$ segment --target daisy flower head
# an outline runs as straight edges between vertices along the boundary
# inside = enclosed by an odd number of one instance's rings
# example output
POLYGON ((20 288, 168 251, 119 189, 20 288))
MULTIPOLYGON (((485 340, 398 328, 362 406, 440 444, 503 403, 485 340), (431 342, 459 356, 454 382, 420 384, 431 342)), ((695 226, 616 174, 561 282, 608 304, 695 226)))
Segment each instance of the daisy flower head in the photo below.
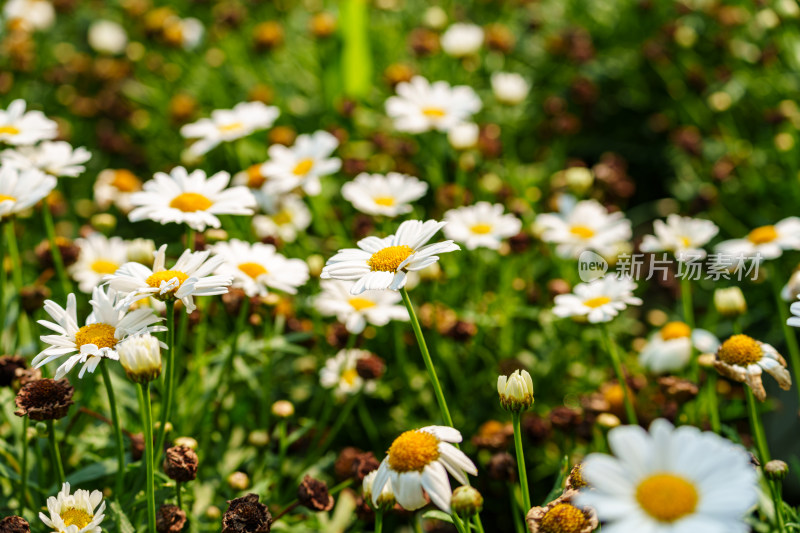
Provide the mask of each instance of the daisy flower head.
POLYGON ((174 168, 169 174, 159 172, 155 174, 153 179, 145 183, 142 192, 134 193, 131 197, 131 204, 135 207, 129 214, 129 219, 133 222, 149 219, 164 224, 172 222, 183 223, 198 231, 204 231, 207 226, 218 228, 222 225, 216 215, 252 215, 256 202, 251 192, 245 187, 236 187, 226 188, 230 180, 230 175, 224 170, 208 177, 204 171, 198 169, 190 173, 183 167, 174 168))
POLYGON ((152 269, 140 263, 130 262, 123 265, 113 274, 106 276, 105 280, 111 288, 127 295, 126 300, 132 302, 150 295, 160 301, 170 301, 180 299, 189 313, 195 311, 194 297, 225 294, 232 282, 232 276, 211 275, 224 261, 223 257, 216 256, 209 258, 211 251, 195 252, 186 249, 172 268, 166 269, 166 245, 162 245, 154 254, 155 258, 152 269))
POLYGON ((400 304, 402 297, 397 292, 389 291, 365 291, 357 296, 351 294, 352 282, 336 280, 323 280, 320 285, 323 291, 315 298, 314 304, 317 310, 324 316, 336 316, 337 320, 345 325, 349 333, 360 334, 365 328, 367 323, 377 326, 383 326, 392 320, 409 321, 409 315, 405 306, 400 304))
POLYGON ((320 384, 325 388, 334 390, 334 394, 339 398, 357 393, 366 387, 367 393, 375 389, 375 383, 371 381, 365 384, 365 380, 360 376, 357 370, 358 361, 372 356, 370 351, 355 349, 343 349, 326 361, 324 366, 320 371, 320 384))
POLYGON ((131 202, 131 198, 133 194, 142 190, 143 182, 130 171, 126 169, 106 169, 100 172, 94 184, 94 195, 95 201, 101 210, 107 210, 113 203, 122 213, 127 213, 135 207, 131 202))
POLYGON ((766 398, 766 394, 761 377, 764 370, 773 376, 782 390, 789 390, 791 386, 791 375, 787 369, 787 364, 783 357, 770 345, 756 340, 746 335, 738 334, 729 338, 720 345, 717 351, 714 366, 719 373, 728 378, 748 385, 757 399, 763 402, 766 398))
POLYGON ((718 233, 719 229, 714 223, 708 220, 680 216, 676 214, 670 214, 665 221, 657 220, 653 223, 654 235, 645 235, 640 247, 643 252, 650 252, 667 251, 673 253, 678 260, 689 259, 699 260, 706 257, 706 252, 703 248, 718 233))
POLYGON ((731 533, 746 533, 751 530, 743 518, 758 497, 757 476, 749 455, 744 449, 711 432, 703 432, 692 426, 675 427, 663 418, 651 423, 649 432, 639 426, 622 426, 612 429, 608 435, 609 446, 614 455, 590 454, 583 462, 583 477, 591 488, 582 490, 575 499, 577 506, 594 508, 605 530, 617 532, 682 533, 709 531, 731 533))
POLYGON ((487 202, 479 202, 472 206, 467 206, 447 211, 444 215, 445 220, 448 224, 444 229, 445 236, 457 242, 464 243, 467 249, 473 250, 479 247, 484 247, 497 250, 500 246, 502 239, 510 237, 519 233, 522 226, 521 221, 512 214, 504 214, 504 208, 502 204, 491 204, 487 202))
POLYGON ((497 72, 491 75, 491 85, 494 96, 501 103, 509 105, 516 105, 525 100, 531 87, 524 77, 517 73, 497 72))
POLYGON ((728 240, 718 244, 716 250, 721 253, 733 256, 756 257, 760 259, 774 259, 781 256, 784 250, 800 250, 800 217, 789 217, 771 225, 761 226, 750 231, 745 238, 728 240))
MULTIPOLYGON (((173 16, 164 21, 164 36, 166 41, 175 46, 180 46, 186 50, 191 50, 197 47, 201 42, 205 29, 201 21, 196 18, 182 18, 173 16)), ((274 117, 267 127, 269 127, 274 121, 274 117)), ((273 108, 276 110, 275 117, 277 119, 277 108, 273 108)))
POLYGON ((318 195, 321 191, 321 186, 319 178, 338 172, 341 167, 341 160, 331 156, 338 146, 339 142, 336 137, 326 131, 321 130, 311 134, 299 135, 292 146, 288 147, 278 144, 274 144, 267 150, 270 160, 262 165, 261 172, 267 179, 264 190, 272 194, 282 194, 293 191, 299 187, 308 195, 318 195))
POLYGON ((642 365, 653 373, 661 373, 674 372, 682 369, 689 363, 693 346, 701 353, 714 353, 719 345, 719 341, 711 332, 701 329, 691 329, 685 322, 673 321, 664 325, 659 331, 652 335, 638 356, 642 365))
POLYGON ((6 110, 0 110, 0 142, 16 146, 25 145, 32 145, 40 141, 54 139, 58 134, 57 123, 49 119, 40 111, 26 111, 26 100, 18 99, 11 102, 6 110))
POLYGON ((595 200, 584 200, 573 205, 566 201, 562 202, 560 213, 549 213, 537 215, 536 221, 542 241, 556 243, 556 253, 562 257, 577 258, 584 250, 593 250, 602 253, 614 248, 617 243, 631 239, 632 234, 631 223, 621 212, 609 213, 605 207, 595 200))
POLYGON ((102 533, 101 524, 104 518, 105 503, 101 492, 97 490, 90 492, 86 490, 79 489, 70 495, 70 484, 66 482, 62 485, 62 489, 55 497, 51 496, 47 501, 49 516, 43 513, 38 514, 40 518, 45 525, 56 533, 102 533))
POLYGON ((20 29, 24 31, 47 30, 55 23, 55 10, 51 1, 47 0, 10 0, 3 6, 3 13, 4 23, 11 29, 20 29))
POLYGON ((575 286, 572 293, 555 296, 555 306, 552 312, 559 317, 584 317, 591 323, 601 323, 610 321, 630 305, 641 305, 643 300, 634 296, 633 292, 637 286, 630 278, 613 275, 608 275, 585 283, 581 283, 575 286))
POLYGON ((276 289, 291 294, 296 294, 297 288, 308 281, 309 273, 306 262, 298 259, 289 259, 276 252, 275 247, 269 244, 257 243, 250 243, 236 239, 232 239, 227 242, 219 242, 212 247, 213 253, 222 258, 223 262, 216 270, 217 274, 233 279, 232 287, 242 288, 249 297, 264 296, 268 293, 268 289, 276 289))
POLYGON ((75 239, 75 243, 80 250, 78 259, 68 270, 70 275, 78 282, 80 291, 86 293, 92 293, 94 289, 102 283, 106 275, 112 274, 128 260, 128 245, 119 237, 113 237, 109 238, 100 233, 94 233, 86 238, 75 239))
POLYGON ((343 249, 327 261, 320 277, 324 279, 335 279, 355 281, 350 293, 357 296, 367 290, 399 290, 405 286, 408 272, 422 270, 439 261, 438 254, 460 250, 458 245, 449 240, 430 244, 425 244, 447 223, 430 220, 424 222, 414 220, 402 222, 395 234, 384 238, 370 237, 357 241, 358 248, 343 249))
POLYGON ((567 489, 564 493, 553 501, 542 507, 534 507, 529 510, 526 516, 526 522, 531 533, 590 533, 596 530, 599 524, 596 514, 592 508, 582 508, 575 505, 574 501, 579 492, 575 490, 567 489))
POLYGON ((66 309, 51 300, 45 301, 44 309, 54 321, 40 320, 39 324, 55 332, 55 334, 41 336, 41 341, 49 346, 33 359, 32 364, 38 368, 64 356, 68 356, 67 360, 59 366, 54 379, 61 379, 79 363, 84 364, 79 374, 80 379, 87 370, 92 374, 103 358, 118 360, 117 345, 130 335, 141 332, 151 332, 164 331, 165 327, 154 325, 163 320, 154 315, 150 309, 129 310, 127 302, 112 288, 107 291, 103 288, 97 287, 93 290, 90 302, 93 311, 87 318, 84 326, 78 327, 76 298, 72 293, 68 295, 66 309))
POLYGON ((373 505, 377 506, 379 497, 386 482, 390 482, 398 503, 406 510, 416 510, 426 505, 429 499, 442 510, 449 513, 452 493, 448 472, 461 484, 467 484, 466 474, 477 475, 477 469, 472 461, 461 451, 451 444, 462 442, 462 437, 459 431, 451 427, 443 426, 428 426, 423 428, 404 432, 394 440, 378 469, 372 488, 372 497, 373 505))
POLYGON ((484 40, 484 31, 480 26, 469 23, 454 23, 445 31, 440 40, 443 51, 450 56, 459 58, 471 55, 478 52, 484 40))
POLYGON ((473 89, 467 86, 452 86, 444 81, 437 81, 432 84, 423 77, 415 76, 408 82, 399 83, 396 89, 397 95, 386 100, 386 112, 394 121, 394 127, 399 131, 414 133, 421 133, 432 130, 446 132, 461 122, 470 121, 471 117, 482 108, 481 100, 473 89))
POLYGON ((263 197, 267 201, 259 202, 267 214, 254 216, 252 221, 254 230, 257 236, 262 239, 268 237, 277 237, 286 242, 294 242, 299 234, 311 225, 311 213, 302 198, 294 194, 287 194, 279 196, 268 195, 257 197, 260 201, 263 197))
POLYGON ((9 164, 21 169, 37 169, 47 174, 57 177, 77 177, 86 170, 83 164, 91 159, 91 153, 84 147, 74 148, 68 143, 64 141, 45 141, 36 146, 22 146, 15 149, 7 149, 0 153, 0 158, 3 164, 9 164))
POLYGON ((0 220, 18 213, 34 205, 46 197, 56 187, 56 179, 37 170, 22 170, 10 165, 0 165, 0 220))
POLYGON ((270 128, 280 113, 277 107, 266 105, 260 102, 243 102, 238 104, 232 109, 216 110, 212 111, 211 116, 183 126, 180 131, 181 135, 188 139, 198 139, 195 143, 190 146, 189 151, 193 156, 201 156, 213 149, 220 143, 235 140, 247 136, 256 131, 270 128))
POLYGON ((423 197, 428 189, 428 185, 415 177, 390 171, 387 175, 362 173, 353 180, 344 184, 341 190, 342 196, 352 204, 357 210, 370 215, 393 217, 411 212, 412 208, 411 203, 423 197))

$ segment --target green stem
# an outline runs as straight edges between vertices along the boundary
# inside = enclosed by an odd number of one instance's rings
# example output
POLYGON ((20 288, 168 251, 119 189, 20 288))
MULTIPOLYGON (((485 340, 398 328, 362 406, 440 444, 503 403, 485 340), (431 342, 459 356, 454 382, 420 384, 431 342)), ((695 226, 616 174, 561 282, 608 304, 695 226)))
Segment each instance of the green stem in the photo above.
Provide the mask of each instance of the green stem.
POLYGON ((20 476, 20 515, 24 514, 24 510, 27 502, 27 482, 28 474, 27 470, 28 462, 28 438, 29 418, 26 414, 23 418, 22 439, 22 454, 20 476))
MULTIPOLYGON (((4 222, 3 225, 2 231, 0 231, 0 350, 3 350, 3 336, 6 331, 5 322, 6 324, 6 314, 5 291, 6 281, 5 258, 6 249, 5 238, 6 229, 11 226, 11 222, 4 222)), ((12 352, 13 348, 9 343, 7 352, 12 352)))
POLYGON ((708 407, 709 407, 710 419, 712 429, 715 433, 719 434, 721 430, 721 424, 717 393, 717 384, 718 376, 715 371, 707 372, 706 392, 708 407))
MULTIPOLYGON (((695 326, 692 291, 690 279, 684 276, 680 278, 680 285, 682 309, 684 322, 689 326, 690 332, 694 332, 695 326)), ((695 352, 694 344, 690 336, 690 369, 692 380, 697 381, 699 373, 699 367, 695 352)))
POLYGON ((453 427, 453 422, 434 366, 423 335, 420 324, 411 301, 404 287, 400 291, 405 305, 409 313, 411 324, 415 334, 427 370, 434 389, 435 394, 444 422, 449 426, 453 427))
MULTIPOLYGON (((800 384, 800 350, 795 333, 792 327, 787 324, 789 316, 788 303, 783 301, 781 294, 781 289, 777 275, 772 274, 772 278, 775 298, 779 313, 783 333, 789 354, 793 376, 795 383, 800 384)), ((795 387, 797 392, 800 396, 800 387, 795 387)))
POLYGON ((524 521, 520 519, 520 515, 525 513, 518 513, 519 505, 518 499, 516 496, 516 492, 517 486, 511 482, 508 483, 509 491, 509 500, 511 504, 511 509, 516 533, 524 533, 525 528, 524 521))
POLYGON ((628 423, 638 425, 638 419, 630 397, 630 391, 623 371, 616 344, 610 332, 608 325, 606 323, 603 327, 607 350, 611 359, 612 365, 618 381, 623 392, 623 397, 628 423))
POLYGON ((383 512, 379 510, 376 510, 375 515, 375 527, 374 532, 377 533, 382 533, 383 517, 383 512))
POLYGON ((512 412, 515 448, 516 452, 520 483, 524 506, 523 515, 527 514, 531 507, 529 487, 527 477, 527 470, 524 457, 524 453, 521 435, 521 412, 512 412))
POLYGON ((782 484, 780 480, 772 480, 768 482, 770 486, 770 490, 774 506, 779 533, 784 533, 786 529, 782 497, 782 484))
POLYGON ((239 339, 249 312, 250 300, 246 295, 240 306, 240 310, 234 326, 234 330, 229 340, 230 347, 230 352, 225 361, 220 379, 221 381, 212 423, 216 424, 221 410, 223 401, 230 388, 235 358, 238 351, 238 345, 239 339))
POLYGON ((164 394, 163 403, 160 416, 160 426, 158 430, 156 461, 160 460, 161 453, 165 444, 166 436, 166 425, 169 418, 172 405, 173 390, 175 369, 175 337, 174 300, 169 300, 166 302, 167 326, 167 336, 168 352, 166 366, 164 394))
POLYGON ((749 419, 752 433, 756 442, 756 446, 759 456, 759 460, 763 466, 770 461, 770 457, 765 435, 759 414, 757 408, 755 396, 749 386, 745 384, 744 387, 746 398, 749 419))
POLYGON ((48 436, 49 445, 50 447, 54 473, 58 487, 61 487, 65 481, 65 476, 59 449, 57 444, 54 424, 53 420, 47 420, 48 436))
POLYGON ((175 487, 176 489, 176 495, 177 507, 182 510, 183 507, 182 502, 182 496, 181 483, 176 481, 175 487))
POLYGON ((476 516, 473 519, 478 533, 485 533, 482 523, 478 515, 474 515, 476 516))
POLYGON ((23 280, 20 255, 15 230, 14 222, 10 221, 5 224, 5 238, 9 254, 12 264, 12 280, 18 295, 21 291, 23 280))
POLYGON ((147 475, 146 493, 147 495, 148 520, 148 529, 149 533, 155 533, 156 516, 154 486, 154 461, 153 438, 153 429, 152 412, 150 390, 150 384, 148 382, 140 384, 141 393, 143 397, 143 413, 142 413, 145 444, 145 460, 147 475))
POLYGON ((51 253, 56 272, 61 284, 62 291, 65 297, 71 292, 71 285, 66 273, 62 257, 57 242, 52 214, 46 201, 42 205, 42 210, 45 228, 50 246, 51 253))
POLYGON ((125 457, 123 436, 118 409, 114 393, 107 362, 103 362, 101 365, 102 374, 107 393, 115 435, 118 469, 115 484, 115 490, 114 497, 118 500, 122 497, 125 474, 125 457))

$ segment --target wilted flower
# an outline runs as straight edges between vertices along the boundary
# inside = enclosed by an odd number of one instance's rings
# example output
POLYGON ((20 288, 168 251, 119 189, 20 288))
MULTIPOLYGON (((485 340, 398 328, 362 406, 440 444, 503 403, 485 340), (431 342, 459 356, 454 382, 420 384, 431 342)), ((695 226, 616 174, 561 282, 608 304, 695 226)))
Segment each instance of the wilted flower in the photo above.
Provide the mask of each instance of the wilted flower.
POLYGON ((55 420, 65 417, 70 406, 74 403, 72 398, 75 390, 66 379, 56 380, 44 378, 28 382, 20 389, 15 399, 16 408, 15 415, 20 416, 27 416, 32 420, 38 421, 55 420))
POLYGON ((739 334, 731 337, 721 344, 717 352, 714 366, 719 373, 730 379, 747 384, 757 399, 763 402, 766 398, 766 394, 761 377, 764 370, 773 376, 783 390, 789 390, 791 386, 791 375, 786 368, 787 364, 783 357, 772 346, 756 340, 746 335, 739 334))
POLYGON ((166 450, 163 466, 165 474, 170 478, 178 482, 186 482, 194 480, 196 478, 199 460, 196 452, 191 448, 184 446, 174 446, 166 450))
POLYGON ((257 494, 251 493, 243 497, 228 501, 228 509, 224 515, 222 521, 222 533, 269 533, 271 529, 272 517, 265 504, 259 503, 259 498, 257 494))

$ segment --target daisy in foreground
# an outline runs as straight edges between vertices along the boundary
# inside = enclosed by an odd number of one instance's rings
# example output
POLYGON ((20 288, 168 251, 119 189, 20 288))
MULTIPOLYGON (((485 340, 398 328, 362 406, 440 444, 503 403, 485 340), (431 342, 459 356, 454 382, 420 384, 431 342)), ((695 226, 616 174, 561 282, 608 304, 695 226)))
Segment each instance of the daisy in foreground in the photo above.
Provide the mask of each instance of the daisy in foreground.
POLYGON ((56 179, 37 170, 20 170, 9 165, 1 165, 0 170, 0 219, 20 212, 34 205, 48 195, 56 187, 56 179))
POLYGON ((432 130, 446 132, 461 123, 467 121, 482 108, 482 102, 473 89, 467 86, 452 86, 444 81, 437 81, 432 84, 423 77, 415 76, 408 82, 399 83, 396 88, 397 96, 390 97, 386 102, 386 112, 394 121, 394 125, 397 130, 412 133, 420 133, 432 130))
POLYGON ((640 353, 639 358, 642 365, 654 373, 674 372, 683 368, 689 363, 693 346, 701 353, 714 353, 720 344, 718 340, 710 331, 699 329, 691 329, 685 322, 675 321, 666 324, 648 340, 647 344, 640 353))
POLYGON ((343 249, 327 261, 320 277, 324 279, 335 279, 355 281, 350 293, 357 296, 367 290, 399 290, 405 286, 407 279, 407 272, 422 270, 438 261, 438 254, 460 250, 459 246, 449 240, 431 244, 425 244, 447 223, 430 220, 424 222, 414 220, 404 222, 400 225, 396 234, 384 238, 368 237, 357 242, 358 248, 343 249))
POLYGON ((387 175, 361 173, 352 181, 345 183, 341 188, 342 196, 352 204, 357 210, 370 215, 393 217, 413 211, 411 203, 423 197, 427 193, 428 185, 415 177, 390 171, 387 175))
POLYGON ((667 217, 666 222, 659 220, 654 221, 654 235, 645 235, 639 249, 644 252, 650 252, 667 251, 673 253, 679 260, 683 258, 700 260, 706 257, 706 251, 702 248, 718 233, 719 229, 713 222, 706 220, 680 216, 676 214, 672 214, 667 217))
POLYGON ((97 490, 90 492, 86 490, 79 489, 70 495, 70 483, 63 483, 61 491, 55 497, 51 496, 47 501, 49 516, 43 513, 38 514, 40 518, 45 525, 56 533, 101 533, 102 529, 100 525, 104 518, 105 503, 101 492, 97 490))
POLYGON ((129 219, 133 222, 149 219, 164 224, 172 222, 177 223, 185 223, 194 230, 204 231, 208 225, 217 229, 222 225, 216 215, 252 215, 256 202, 252 193, 245 187, 226 188, 230 180, 230 176, 227 172, 221 171, 207 178, 203 170, 194 170, 190 175, 184 167, 176 167, 168 174, 157 172, 153 179, 145 183, 142 192, 137 192, 131 195, 131 203, 135 208, 129 214, 129 219))
POLYGON ((20 98, 11 102, 6 110, 0 110, 0 142, 12 145, 32 145, 40 141, 52 139, 58 135, 57 123, 49 119, 40 111, 26 111, 26 102, 20 98))
POLYGON ((113 273, 123 264, 127 262, 128 246, 120 237, 113 237, 109 238, 100 233, 94 233, 86 238, 76 239, 75 244, 79 247, 80 253, 77 261, 69 267, 69 274, 78 282, 80 292, 90 293, 101 284, 105 276, 113 273))
POLYGON ((407 431, 395 439, 379 467, 372 486, 373 505, 377 506, 384 486, 389 481, 397 501, 404 509, 413 511, 426 505, 429 499, 439 508, 449 513, 452 493, 448 472, 461 484, 467 484, 467 473, 477 476, 477 470, 473 462, 461 451, 450 443, 460 443, 462 439, 460 432, 453 428, 444 426, 428 426, 420 429, 407 431))
POLYGON ((587 283, 581 283, 575 286, 572 293, 555 296, 553 313, 559 317, 585 317, 591 323, 609 322, 629 305, 641 305, 643 300, 632 295, 637 285, 630 278, 624 278, 613 275, 608 275, 587 283))
POLYGON ((49 346, 34 358, 31 364, 38 368, 64 356, 70 357, 57 368, 55 379, 61 379, 79 363, 84 363, 79 374, 80 379, 87 370, 92 374, 103 358, 118 360, 117 345, 129 336, 136 333, 164 331, 166 327, 154 325, 162 320, 146 308, 129 311, 127 302, 119 298, 114 289, 94 288, 90 302, 93 311, 86 320, 86 325, 78 327, 76 298, 72 293, 68 295, 66 310, 51 300, 45 301, 44 308, 55 322, 40 319, 39 324, 55 332, 55 335, 43 335, 40 340, 49 346))
POLYGON ((738 334, 729 338, 719 346, 714 363, 714 367, 719 373, 728 378, 748 385, 757 399, 763 402, 766 398, 766 393, 762 381, 762 371, 766 371, 775 378, 781 388, 788 391, 791 387, 791 375, 786 368, 787 364, 783 357, 770 345, 756 340, 746 335, 738 334))
POLYGON ((510 237, 519 233, 522 225, 520 220, 512 214, 503 214, 504 208, 502 204, 491 204, 487 202, 479 202, 472 206, 462 207, 445 212, 444 217, 448 224, 444 229, 445 236, 458 242, 464 243, 467 248, 471 250, 481 247, 496 249, 500 247, 502 239, 510 237))
POLYGON ((745 238, 728 240, 720 243, 716 248, 718 252, 736 256, 742 255, 746 257, 758 256, 763 259, 774 259, 781 256, 784 250, 800 250, 800 217, 788 217, 773 225, 767 225, 756 228, 749 232, 745 238))
POLYGON ((558 256, 577 258, 584 250, 594 250, 603 253, 613 249, 617 242, 629 240, 632 234, 631 224, 621 212, 609 213, 605 207, 595 200, 585 200, 573 205, 568 201, 563 202, 560 213, 549 213, 537 215, 536 224, 540 231, 542 241, 555 243, 558 256))
POLYGON ((336 316, 338 321, 344 324, 349 333, 360 334, 365 328, 367 323, 377 326, 383 326, 392 320, 409 321, 408 311, 405 306, 399 304, 402 298, 399 293, 388 291, 365 291, 356 297, 350 293, 353 283, 339 280, 323 280, 320 285, 323 291, 317 296, 314 305, 323 316, 336 316))
POLYGON ((341 160, 331 156, 339 144, 338 140, 331 134, 325 131, 318 131, 311 135, 305 134, 298 136, 292 148, 274 143, 268 150, 270 160, 261 166, 261 174, 267 178, 263 191, 272 194, 283 194, 294 190, 299 187, 310 196, 318 195, 321 191, 321 186, 319 178, 337 172, 341 167, 341 160))
POLYGON ((305 261, 297 259, 288 259, 277 252, 274 246, 268 244, 258 243, 251 244, 237 239, 232 239, 228 242, 221 242, 214 245, 211 250, 225 261, 217 268, 216 273, 233 279, 233 287, 242 288, 249 297, 264 296, 268 293, 268 288, 277 289, 292 294, 296 294, 297 288, 305 283, 309 277, 308 267, 305 261))
POLYGON ((622 426, 611 430, 608 436, 609 446, 614 455, 591 454, 584 461, 582 475, 588 485, 576 498, 577 506, 593 508, 603 525, 603 531, 616 532, 667 533, 695 533, 703 531, 734 533, 751 531, 743 518, 757 499, 757 476, 749 455, 744 449, 715 434, 689 426, 674 428, 667 420, 659 419, 652 423, 649 433, 639 426, 622 426))
POLYGON ((198 139, 189 149, 190 153, 196 156, 203 155, 221 143, 238 139, 247 136, 256 131, 271 127, 280 113, 278 107, 268 106, 260 102, 242 102, 230 109, 212 111, 210 118, 204 118, 182 127, 180 132, 183 137, 190 139, 198 139))
POLYGON ((231 276, 211 275, 224 261, 223 257, 216 256, 209 259, 210 251, 194 252, 186 249, 171 269, 165 267, 167 245, 162 245, 156 253, 152 269, 135 262, 129 262, 121 266, 114 274, 108 275, 105 279, 113 289, 127 295, 126 300, 131 303, 148 295, 162 301, 172 301, 180 299, 190 314, 196 309, 193 297, 226 294, 232 282, 231 276))

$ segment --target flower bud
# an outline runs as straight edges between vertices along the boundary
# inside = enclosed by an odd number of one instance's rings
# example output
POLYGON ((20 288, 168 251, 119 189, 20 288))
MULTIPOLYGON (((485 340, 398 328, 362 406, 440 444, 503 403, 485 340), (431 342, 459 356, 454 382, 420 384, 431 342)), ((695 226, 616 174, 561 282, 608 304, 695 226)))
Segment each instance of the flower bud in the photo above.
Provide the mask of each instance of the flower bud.
POLYGON ((768 479, 780 481, 785 478, 789 471, 789 467, 786 462, 779 460, 771 460, 765 465, 764 470, 765 475, 768 479))
POLYGON ((128 377, 133 381, 139 383, 146 383, 155 379, 160 375, 162 367, 160 341, 149 334, 131 336, 120 345, 118 349, 120 362, 128 377))
POLYGON ((283 418, 287 418, 292 416, 295 412, 294 405, 290 401, 286 400, 279 400, 272 404, 271 411, 273 415, 283 418))
POLYGON ((521 371, 517 370, 509 376, 502 375, 498 377, 497 387, 501 403, 504 409, 512 411, 522 411, 528 409, 534 402, 532 377, 525 369, 521 371))
POLYGON ((230 474, 227 478, 227 482, 230 488, 237 491, 242 491, 247 489, 250 485, 250 481, 249 477, 246 473, 237 471, 230 474))
POLYGON ((128 242, 127 253, 127 257, 129 261, 148 265, 152 265, 155 251, 155 242, 149 239, 138 238, 128 242))
POLYGON ((715 290, 713 298, 715 307, 720 314, 726 317, 736 317, 745 313, 747 309, 746 301, 742 292, 739 287, 734 286, 729 288, 715 290))
POLYGON ((374 499, 372 491, 375 478, 377 474, 377 469, 376 469, 365 476, 362 483, 363 494, 364 500, 375 506, 379 509, 385 511, 391 509, 395 504, 395 496, 392 489, 391 481, 387 480, 381 491, 381 493, 374 499))
POLYGON ((457 150, 467 150, 476 146, 479 138, 479 128, 477 124, 466 122, 455 125, 449 130, 447 134, 448 141, 453 148, 457 150))
POLYGON ((472 516, 480 512, 483 506, 483 498, 479 491, 473 487, 469 486, 461 486, 456 488, 452 495, 451 506, 453 511, 459 515, 466 517, 472 516))

